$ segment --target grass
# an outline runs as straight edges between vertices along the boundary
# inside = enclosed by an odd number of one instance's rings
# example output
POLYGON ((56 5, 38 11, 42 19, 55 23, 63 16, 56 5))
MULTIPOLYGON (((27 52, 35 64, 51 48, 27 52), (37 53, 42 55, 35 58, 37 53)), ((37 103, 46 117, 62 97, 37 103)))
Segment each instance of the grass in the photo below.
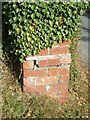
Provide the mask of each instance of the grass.
POLYGON ((71 70, 70 74, 69 89, 69 98, 64 104, 58 103, 58 102, 51 99, 45 97, 41 97, 36 95, 31 95, 27 93, 23 93, 20 88, 20 86, 17 79, 15 78, 14 77, 9 70, 9 69, 5 63, 5 61, 0 60, 0 65, 2 84, 2 119, 8 118, 16 118, 14 119, 21 118, 19 119, 26 118, 88 118, 88 109, 89 105, 88 100, 88 82, 90 75, 89 77, 88 71, 86 67, 81 61, 81 60, 78 55, 76 50, 77 46, 76 48, 78 42, 74 42, 71 46, 72 56, 71 70))

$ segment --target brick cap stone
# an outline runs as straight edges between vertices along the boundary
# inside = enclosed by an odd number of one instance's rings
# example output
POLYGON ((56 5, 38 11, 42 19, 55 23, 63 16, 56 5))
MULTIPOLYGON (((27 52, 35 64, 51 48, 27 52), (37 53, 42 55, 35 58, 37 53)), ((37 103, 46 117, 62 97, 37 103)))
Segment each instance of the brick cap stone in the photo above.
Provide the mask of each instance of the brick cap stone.
POLYGON ((26 59, 26 61, 37 60, 43 60, 56 58, 64 56, 68 56, 69 55, 70 56, 72 54, 69 53, 67 54, 63 54, 55 55, 51 55, 39 56, 28 56, 26 59))

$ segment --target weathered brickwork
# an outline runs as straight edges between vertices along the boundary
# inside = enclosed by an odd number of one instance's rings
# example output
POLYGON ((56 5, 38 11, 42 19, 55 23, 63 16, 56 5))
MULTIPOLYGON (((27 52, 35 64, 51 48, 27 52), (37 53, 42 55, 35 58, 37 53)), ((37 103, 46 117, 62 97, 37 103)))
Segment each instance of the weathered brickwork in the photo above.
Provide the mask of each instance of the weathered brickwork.
POLYGON ((41 50, 40 53, 34 56, 30 56, 26 58, 26 59, 23 63, 23 87, 24 91, 32 93, 36 93, 40 95, 47 96, 53 98, 58 99, 61 101, 59 102, 64 102, 68 97, 68 90, 69 72, 71 60, 71 54, 69 52, 70 42, 62 42, 64 43, 59 43, 56 45, 52 47, 54 48, 49 48, 45 50, 41 50))

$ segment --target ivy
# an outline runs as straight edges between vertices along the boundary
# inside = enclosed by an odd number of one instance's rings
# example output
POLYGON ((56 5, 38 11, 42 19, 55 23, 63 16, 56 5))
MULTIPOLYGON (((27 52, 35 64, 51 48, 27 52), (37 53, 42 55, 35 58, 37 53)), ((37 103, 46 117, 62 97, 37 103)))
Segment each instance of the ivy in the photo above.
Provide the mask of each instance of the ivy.
POLYGON ((83 2, 79 3, 71 2, 20 2, 22 3, 14 2, 6 2, 8 3, 3 3, 3 23, 7 29, 7 37, 5 40, 4 47, 6 50, 7 46, 8 43, 11 48, 9 48, 10 55, 12 53, 13 53, 18 56, 20 61, 23 61, 29 54, 33 55, 38 53, 41 49, 45 49, 52 46, 55 42, 71 40, 75 38, 79 29, 81 24, 80 20, 80 16, 84 13, 85 8, 89 7, 88 6, 88 3, 83 2))

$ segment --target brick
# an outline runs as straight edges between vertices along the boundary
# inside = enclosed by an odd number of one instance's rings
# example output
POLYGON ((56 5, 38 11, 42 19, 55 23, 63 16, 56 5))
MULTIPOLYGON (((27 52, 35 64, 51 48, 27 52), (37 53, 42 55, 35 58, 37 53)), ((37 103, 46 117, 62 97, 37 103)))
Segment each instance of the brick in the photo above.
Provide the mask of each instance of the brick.
POLYGON ((69 46, 65 46, 63 47, 55 47, 50 49, 50 54, 65 54, 69 53, 69 46))
POLYGON ((44 49, 40 50, 39 54, 35 55, 37 56, 41 56, 48 55, 48 49, 44 49))
POLYGON ((25 92, 26 92, 34 94, 32 93, 38 93, 46 95, 45 94, 45 86, 44 85, 42 86, 36 86, 29 84, 29 87, 26 82, 27 82, 26 80, 23 87, 25 92))
POLYGON ((49 88, 48 92, 51 93, 58 92, 64 90, 62 91, 67 91, 68 89, 68 84, 66 83, 63 83, 59 84, 49 85, 50 88, 49 88))
POLYGON ((28 87, 30 84, 29 80, 23 79, 23 85, 28 87))
POLYGON ((48 75, 51 76, 62 74, 68 74, 69 73, 68 68, 60 68, 56 67, 58 68, 49 68, 48 71, 48 75))
POLYGON ((24 61, 23 64, 23 69, 33 69, 34 65, 34 61, 24 61))
POLYGON ((71 63, 71 56, 69 55, 67 56, 62 56, 62 60, 61 63, 63 64, 67 64, 71 63))
POLYGON ((52 85, 51 88, 52 93, 53 92, 57 91, 56 92, 60 91, 64 90, 62 91, 67 91, 68 89, 68 84, 66 83, 62 83, 60 84, 52 85))
POLYGON ((45 96, 46 94, 45 90, 45 86, 30 86, 30 88, 28 90, 29 93, 35 93, 36 94, 45 96))
POLYGON ((23 91, 28 93, 32 93, 30 91, 30 85, 29 87, 27 86, 23 86, 23 91))
POLYGON ((57 84, 58 82, 58 78, 59 80, 58 76, 49 76, 51 77, 46 76, 44 77, 38 77, 36 81, 36 85, 42 85, 53 84, 57 84))
POLYGON ((58 96, 61 98, 67 98, 68 96, 68 91, 61 91, 60 95, 58 96))
POLYGON ((69 95, 68 91, 63 91, 65 92, 59 91, 55 91, 53 92, 47 92, 46 94, 48 97, 55 98, 63 99, 68 98, 68 93, 69 95))
POLYGON ((53 59, 41 60, 39 61, 39 65, 40 67, 51 66, 60 65, 60 58, 57 58, 53 59))
POLYGON ((41 76, 46 76, 47 74, 47 70, 45 69, 40 70, 42 69, 38 70, 23 70, 23 77, 28 78, 28 77, 41 76))
POLYGON ((49 68, 48 71, 48 75, 51 76, 58 75, 59 73, 59 68, 58 67, 56 68, 49 68))
POLYGON ((60 82, 68 82, 69 80, 69 75, 61 75, 60 78, 60 82))
POLYGON ((31 85, 35 85, 36 79, 35 77, 31 77, 27 78, 24 78, 23 77, 24 81, 26 80, 27 82, 28 80, 31 85))
POLYGON ((55 98, 54 99, 56 98, 57 100, 58 96, 58 93, 56 92, 46 92, 46 96, 47 96, 51 98, 55 98))
POLYGON ((29 93, 36 93, 37 91, 36 90, 36 86, 30 85, 28 86, 24 86, 24 91, 27 91, 29 93))
POLYGON ((36 86, 36 90, 37 92, 45 95, 46 91, 45 90, 45 85, 40 85, 42 86, 36 86))
POLYGON ((69 74, 69 72, 68 67, 64 68, 59 68, 59 74, 65 75, 63 74, 69 74))
POLYGON ((31 85, 29 81, 30 80, 25 80, 24 78, 23 83, 23 91, 30 93, 32 93, 37 92, 35 90, 35 86, 31 85))
POLYGON ((60 98, 65 98, 65 95, 67 98, 68 92, 68 84, 65 83, 61 84, 49 85, 50 89, 49 87, 48 91, 46 91, 46 96, 49 96, 55 98, 62 97, 60 98), (63 94, 62 92, 63 90, 63 94), (67 90, 67 94, 66 92, 67 90), (64 95, 64 93, 65 93, 65 94, 64 95))

